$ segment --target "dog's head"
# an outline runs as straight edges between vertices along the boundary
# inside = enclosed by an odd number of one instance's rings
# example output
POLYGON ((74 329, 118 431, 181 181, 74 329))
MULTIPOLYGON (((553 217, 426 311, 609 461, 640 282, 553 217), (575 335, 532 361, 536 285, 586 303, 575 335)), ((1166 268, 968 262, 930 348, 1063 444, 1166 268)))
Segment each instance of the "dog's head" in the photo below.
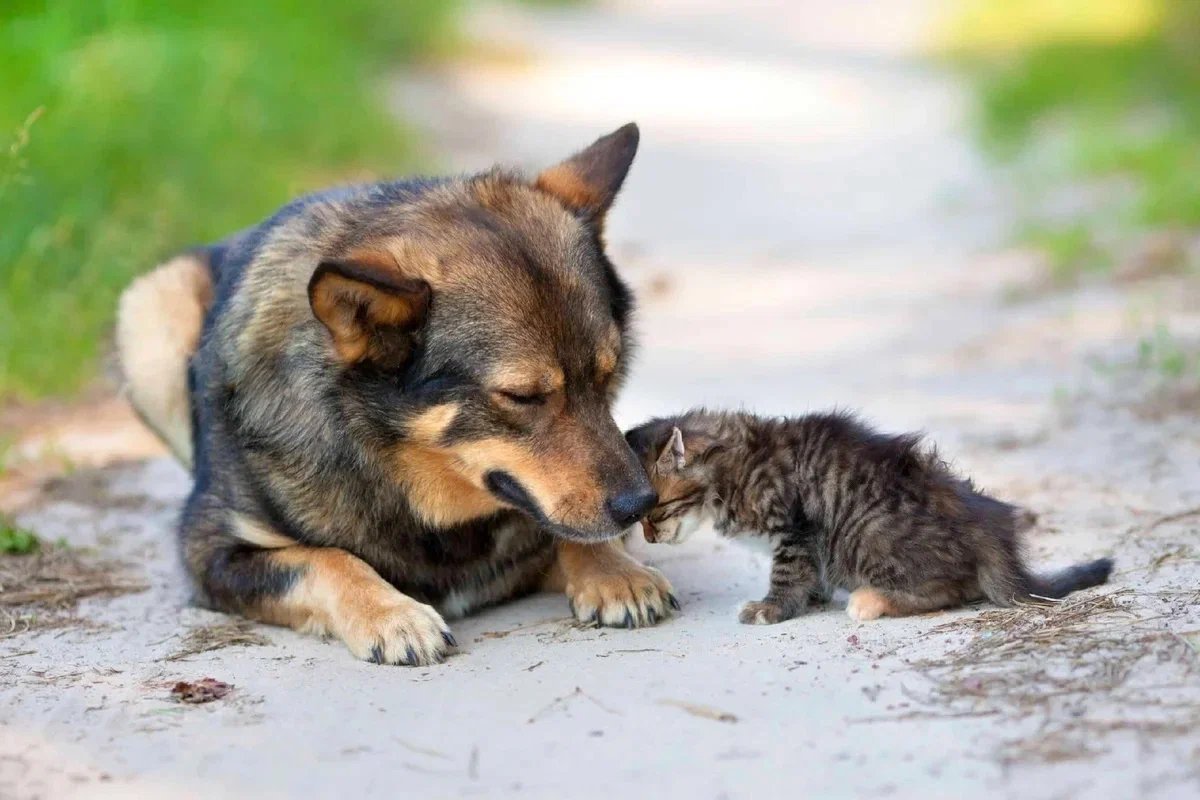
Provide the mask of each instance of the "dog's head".
POLYGON ((618 535, 654 504, 655 494, 611 416, 611 405, 628 366, 631 295, 603 252, 603 221, 635 155, 639 131, 631 123, 531 180, 501 171, 378 194, 372 209, 312 276, 308 290, 313 315, 324 325, 328 352, 340 374, 336 389, 352 434, 393 471, 415 513, 431 525, 442 526, 483 517, 508 506, 528 513, 557 535, 578 540, 600 540, 618 535))

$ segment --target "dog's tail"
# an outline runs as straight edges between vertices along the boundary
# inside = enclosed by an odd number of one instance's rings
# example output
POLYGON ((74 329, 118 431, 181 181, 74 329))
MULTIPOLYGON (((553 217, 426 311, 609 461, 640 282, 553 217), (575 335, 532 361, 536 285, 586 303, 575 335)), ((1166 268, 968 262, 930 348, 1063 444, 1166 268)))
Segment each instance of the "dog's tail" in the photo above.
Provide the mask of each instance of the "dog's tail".
POLYGON ((118 356, 128 398, 135 410, 151 430, 162 439, 179 461, 190 468, 193 460, 192 419, 188 373, 190 359, 198 347, 204 317, 213 297, 212 249, 200 249, 175 257, 135 280, 122 294, 119 301, 115 337, 118 356))

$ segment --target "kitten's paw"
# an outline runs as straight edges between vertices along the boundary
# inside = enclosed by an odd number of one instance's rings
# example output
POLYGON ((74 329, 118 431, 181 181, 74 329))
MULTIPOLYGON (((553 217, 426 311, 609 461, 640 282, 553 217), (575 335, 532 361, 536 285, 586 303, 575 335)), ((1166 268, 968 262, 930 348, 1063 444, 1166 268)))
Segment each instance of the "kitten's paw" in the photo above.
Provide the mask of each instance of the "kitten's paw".
POLYGON ((760 625, 775 624, 787 620, 793 616, 781 604, 764 600, 745 603, 739 614, 739 621, 744 624, 751 624, 760 625))
POLYGON ((356 657, 373 663, 410 666, 423 666, 443 661, 449 649, 458 645, 443 619, 434 608, 397 593, 396 597, 387 602, 363 609, 360 616, 343 624, 337 633, 356 657))
POLYGON ((680 607, 666 578, 657 570, 627 558, 618 565, 606 565, 604 569, 593 571, 575 583, 568 583, 566 591, 573 614, 579 621, 603 626, 631 628, 652 625, 665 618, 680 607))
POLYGON ((893 614, 893 608, 891 603, 883 593, 871 587, 864 587, 851 592, 847 605, 847 613, 850 618, 859 621, 866 621, 873 620, 893 614))

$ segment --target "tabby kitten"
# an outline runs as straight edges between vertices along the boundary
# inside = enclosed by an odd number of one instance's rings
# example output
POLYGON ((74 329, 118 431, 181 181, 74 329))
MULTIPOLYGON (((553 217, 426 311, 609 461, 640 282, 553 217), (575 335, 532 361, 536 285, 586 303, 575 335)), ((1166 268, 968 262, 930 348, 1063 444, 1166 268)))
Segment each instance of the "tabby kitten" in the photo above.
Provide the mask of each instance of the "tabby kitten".
POLYGON ((919 435, 888 436, 877 433, 847 413, 816 414, 793 418, 761 418, 749 414, 694 411, 677 417, 653 420, 627 433, 627 440, 639 455, 661 500, 642 523, 647 541, 679 543, 708 518, 724 536, 755 535, 768 537, 774 549, 769 590, 762 600, 746 604, 740 614, 741 623, 773 624, 801 614, 812 600, 826 598, 838 587, 851 592, 846 612, 856 620, 909 615, 985 599, 1005 607, 1034 597, 1057 598, 1107 581, 1112 560, 1100 559, 1042 577, 1032 575, 1022 563, 1017 533, 1030 524, 1027 512, 977 491, 970 481, 956 477, 932 449, 921 448, 919 435))

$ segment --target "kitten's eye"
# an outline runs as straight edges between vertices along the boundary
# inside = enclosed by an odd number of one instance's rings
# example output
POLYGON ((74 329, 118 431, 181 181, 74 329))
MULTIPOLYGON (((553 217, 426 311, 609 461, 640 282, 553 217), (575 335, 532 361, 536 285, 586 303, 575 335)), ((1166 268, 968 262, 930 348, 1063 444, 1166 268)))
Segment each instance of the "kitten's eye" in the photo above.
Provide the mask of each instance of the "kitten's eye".
POLYGON ((494 393, 507 402, 518 406, 533 407, 544 405, 549 397, 546 393, 538 392, 532 392, 499 390, 494 393))

